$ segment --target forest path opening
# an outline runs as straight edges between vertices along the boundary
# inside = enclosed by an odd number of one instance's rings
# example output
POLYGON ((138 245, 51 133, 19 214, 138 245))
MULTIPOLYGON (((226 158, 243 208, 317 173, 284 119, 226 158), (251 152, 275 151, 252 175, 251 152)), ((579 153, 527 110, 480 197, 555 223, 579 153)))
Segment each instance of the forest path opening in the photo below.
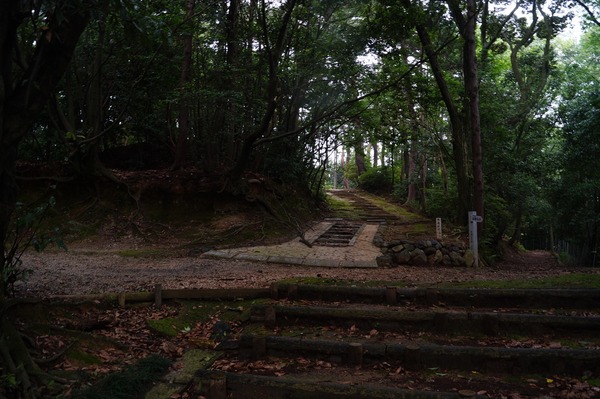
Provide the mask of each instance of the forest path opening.
POLYGON ((354 191, 342 190, 335 190, 327 193, 348 204, 344 211, 338 212, 340 217, 328 218, 316 224, 310 229, 304 233, 304 237, 298 237, 286 243, 274 245, 212 250, 203 254, 203 256, 239 260, 314 266, 337 267, 358 267, 373 268, 378 267, 376 259, 381 255, 380 249, 373 244, 373 240, 381 224, 386 224, 391 221, 399 221, 400 217, 389 212, 358 195, 354 191))

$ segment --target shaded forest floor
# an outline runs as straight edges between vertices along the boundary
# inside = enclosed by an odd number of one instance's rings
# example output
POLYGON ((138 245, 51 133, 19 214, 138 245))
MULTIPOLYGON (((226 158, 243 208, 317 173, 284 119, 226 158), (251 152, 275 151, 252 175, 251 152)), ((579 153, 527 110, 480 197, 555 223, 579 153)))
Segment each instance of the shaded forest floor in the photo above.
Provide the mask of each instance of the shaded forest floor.
MULTIPOLYGON (((79 200, 56 212, 64 221, 68 251, 50 249, 40 253, 28 252, 23 256, 24 265, 33 271, 28 280, 15 286, 19 296, 34 298, 55 298, 44 303, 36 301, 18 308, 17 324, 32 338, 40 357, 53 359, 46 367, 71 381, 62 391, 69 393, 154 353, 175 362, 171 369, 182 367, 178 362, 190 348, 214 349, 213 333, 220 320, 227 320, 234 335, 243 332, 243 316, 253 303, 236 301, 211 304, 179 301, 157 309, 147 304, 122 308, 99 301, 82 301, 56 297, 136 291, 151 291, 157 283, 164 288, 261 288, 282 280, 341 285, 363 285, 413 287, 471 286, 500 284, 517 287, 524 282, 539 281, 539 286, 578 287, 582 281, 593 284, 599 277, 598 271, 590 268, 573 268, 559 264, 549 252, 505 250, 504 260, 490 266, 475 268, 416 266, 369 269, 348 269, 299 266, 204 258, 200 255, 209 248, 284 242, 296 236, 301 229, 324 214, 289 215, 276 200, 265 204, 228 197, 181 197, 161 196, 162 191, 147 189, 141 202, 120 207, 115 206, 115 198, 77 196, 79 200), (278 211, 279 219, 273 219, 272 210, 278 211)), ((377 377, 367 370, 340 377, 358 383, 369 380, 382 384, 391 374, 407 376, 406 384, 425 389, 436 388, 429 376, 421 377, 383 365, 383 377, 377 377)), ((274 375, 282 372, 280 363, 260 362, 251 366, 224 362, 218 365, 236 371, 254 371, 274 375)), ((328 362, 308 361, 301 367, 313 374, 333 375, 335 367, 328 362)), ((582 382, 554 378, 568 394, 575 392, 569 386, 582 382)), ((172 394, 172 398, 201 397, 198 392, 189 391, 172 394)), ((508 385, 502 393, 515 392, 516 386, 508 385)), ((423 218, 415 214, 415 221, 422 225, 423 218)), ((354 330, 339 334, 353 336, 354 330)), ((115 196, 122 199, 125 193, 115 196)), ((59 196, 68 197, 63 191, 59 196)))
POLYGON ((490 280, 521 281, 547 277, 568 279, 569 275, 598 273, 588 268, 572 268, 559 265, 548 252, 529 251, 519 255, 517 260, 500 262, 493 267, 484 267, 467 271, 462 268, 443 268, 427 266, 411 266, 395 268, 360 269, 346 269, 273 264, 203 258, 194 256, 161 257, 140 250, 134 254, 124 254, 121 250, 111 251, 108 244, 104 246, 75 245, 67 252, 48 251, 41 254, 31 253, 25 255, 24 260, 34 271, 26 282, 18 286, 19 293, 27 296, 44 297, 58 295, 76 295, 128 291, 149 291, 158 283, 167 289, 192 288, 211 288, 268 287, 271 283, 290 278, 346 280, 350 282, 366 283, 370 281, 389 282, 406 286, 433 286, 451 283, 465 283, 490 280))
MULTIPOLYGON (((302 195, 296 192, 277 193, 265 183, 261 189, 265 199, 260 203, 227 195, 188 193, 182 188, 194 175, 179 177, 173 187, 168 186, 169 172, 155 173, 156 180, 144 171, 137 184, 145 187, 134 204, 128 194, 105 186, 94 190, 100 197, 90 195, 89 189, 74 193, 64 189, 57 193, 59 200, 68 201, 68 205, 57 210, 55 220, 60 220, 65 234, 67 251, 51 248, 41 253, 27 252, 23 258, 25 266, 33 271, 28 280, 16 286, 20 295, 42 297, 128 291, 151 290, 157 283, 166 288, 213 288, 268 287, 271 283, 288 278, 319 278, 360 282, 376 281, 408 286, 428 286, 451 283, 466 283, 470 281, 503 280, 525 281, 537 278, 566 276, 579 273, 597 273, 595 269, 571 267, 559 264, 553 255, 546 251, 519 251, 513 248, 503 248, 503 259, 489 266, 465 269, 460 267, 406 266, 395 268, 359 269, 343 269, 213 259, 202 257, 202 253, 210 249, 281 243, 292 239, 309 226, 326 216, 343 216, 354 211, 344 204, 330 203, 329 207, 316 207, 302 200, 302 195)), ((403 223, 388 226, 384 231, 386 241, 406 237, 433 238, 435 233, 434 222, 405 208, 363 193, 378 205, 398 214, 403 223)), ((454 239, 460 239, 460 230, 448 228, 454 239)), ((127 174, 120 178, 136 180, 127 174)))

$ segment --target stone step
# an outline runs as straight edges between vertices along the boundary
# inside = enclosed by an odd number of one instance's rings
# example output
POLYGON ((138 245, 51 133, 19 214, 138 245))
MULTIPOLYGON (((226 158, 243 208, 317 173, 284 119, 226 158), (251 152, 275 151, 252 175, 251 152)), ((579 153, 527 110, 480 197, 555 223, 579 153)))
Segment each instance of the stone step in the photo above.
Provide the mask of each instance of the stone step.
POLYGON ((361 360, 366 363, 384 361, 401 365, 408 370, 423 370, 433 368, 445 370, 475 371, 479 373, 499 373, 511 375, 533 374, 570 376, 579 377, 587 373, 598 375, 600 371, 600 351, 577 349, 554 349, 487 347, 422 344, 383 343, 370 341, 364 342, 350 342, 334 340, 323 340, 278 336, 265 336, 243 335, 239 341, 239 354, 242 358, 251 357, 257 352, 257 345, 264 347, 258 351, 270 357, 293 357, 298 355, 320 357, 324 357, 331 361, 343 364, 348 362, 350 354, 359 347, 361 360))
POLYGON ((360 232, 363 224, 344 220, 335 220, 333 224, 315 240, 313 241, 312 245, 323 246, 330 246, 334 247, 345 246, 352 246, 357 236, 360 232))
POLYGON ((359 303, 370 303, 410 305, 421 306, 443 306, 466 307, 470 309, 485 308, 546 309, 574 309, 596 311, 600 308, 600 289, 496 289, 474 288, 406 288, 393 286, 383 287, 321 286, 323 285, 278 283, 272 285, 270 289, 273 300, 288 297, 290 292, 294 293, 293 299, 340 301, 359 303))
POLYGON ((284 325, 301 323, 312 325, 325 322, 344 327, 354 326, 367 331, 374 329, 388 331, 424 330, 444 334, 453 334, 484 335, 488 336, 511 335, 535 338, 549 333, 555 338, 559 336, 573 339, 577 336, 596 335, 600 330, 600 316, 584 316, 542 315, 536 314, 460 311, 428 310, 405 310, 380 306, 343 308, 322 306, 254 305, 251 311, 253 320, 262 321, 269 315, 271 324, 284 325))
MULTIPOLYGON (((358 398, 365 399, 460 399, 466 397, 456 392, 437 392, 358 384, 349 384, 345 382, 321 381, 310 381, 300 378, 231 373, 222 371, 200 370, 195 374, 201 383, 203 397, 210 399, 254 399, 258 398, 281 399, 299 398, 308 399, 354 399, 358 398)), ((478 395, 468 395, 473 399, 482 399, 486 396, 478 395)))

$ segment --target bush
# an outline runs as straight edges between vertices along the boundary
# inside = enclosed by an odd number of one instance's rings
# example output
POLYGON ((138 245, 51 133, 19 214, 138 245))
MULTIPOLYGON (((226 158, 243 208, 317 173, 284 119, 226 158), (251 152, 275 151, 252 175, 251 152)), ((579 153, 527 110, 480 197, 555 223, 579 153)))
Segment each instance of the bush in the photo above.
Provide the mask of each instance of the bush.
POLYGON ((432 218, 439 217, 450 221, 454 223, 461 222, 456 220, 456 212, 458 201, 458 197, 454 186, 450 186, 446 194, 441 188, 431 188, 425 190, 427 209, 427 215, 432 218))
POLYGON ((381 168, 371 168, 358 177, 359 183, 359 187, 367 191, 376 193, 389 192, 392 190, 391 184, 391 179, 389 175, 389 168, 381 168))
POLYGON ((4 263, 0 265, 0 290, 5 293, 14 294, 14 286, 16 282, 26 280, 32 271, 24 267, 21 258, 24 252, 29 248, 33 248, 38 252, 43 251, 48 245, 53 244, 60 248, 66 249, 60 229, 54 228, 44 230, 41 228, 43 219, 56 204, 55 198, 51 196, 47 200, 36 206, 26 206, 19 201, 16 205, 15 212, 7 233, 4 251, 4 263))
POLYGON ((72 396, 73 399, 113 399, 142 398, 153 382, 166 372, 171 363, 169 360, 157 355, 152 355, 126 368, 122 371, 110 374, 105 377, 95 385, 91 386, 84 390, 75 392, 72 396))

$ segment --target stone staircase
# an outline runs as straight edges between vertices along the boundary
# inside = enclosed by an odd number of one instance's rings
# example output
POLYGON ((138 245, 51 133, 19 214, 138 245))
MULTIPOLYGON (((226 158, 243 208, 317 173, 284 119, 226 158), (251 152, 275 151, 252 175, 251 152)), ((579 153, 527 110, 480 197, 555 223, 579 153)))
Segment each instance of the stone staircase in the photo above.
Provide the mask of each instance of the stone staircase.
POLYGON ((530 290, 432 289, 385 287, 328 287, 312 285, 282 284, 271 287, 271 302, 253 306, 246 331, 238 340, 223 342, 224 360, 197 374, 202 384, 202 395, 208 398, 438 398, 506 398, 516 394, 522 397, 599 397, 600 389, 592 383, 600 377, 600 313, 600 290, 530 290))

